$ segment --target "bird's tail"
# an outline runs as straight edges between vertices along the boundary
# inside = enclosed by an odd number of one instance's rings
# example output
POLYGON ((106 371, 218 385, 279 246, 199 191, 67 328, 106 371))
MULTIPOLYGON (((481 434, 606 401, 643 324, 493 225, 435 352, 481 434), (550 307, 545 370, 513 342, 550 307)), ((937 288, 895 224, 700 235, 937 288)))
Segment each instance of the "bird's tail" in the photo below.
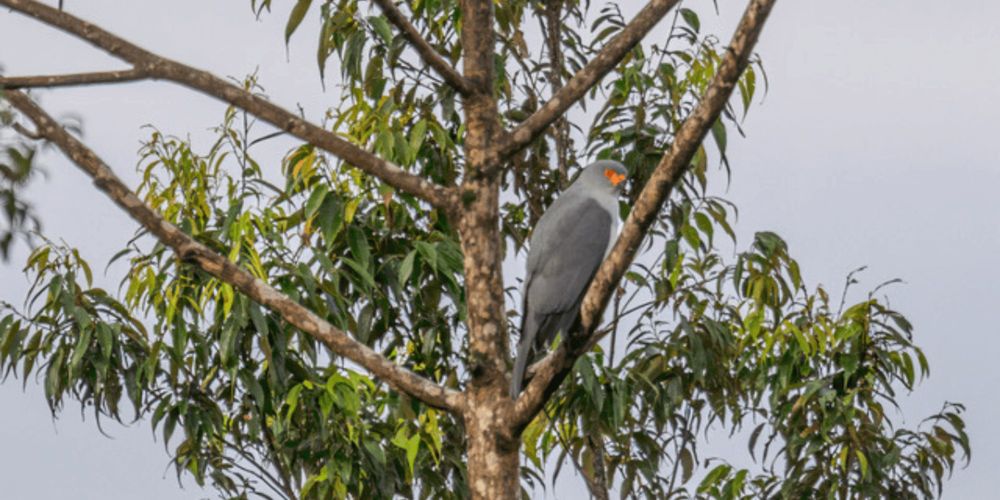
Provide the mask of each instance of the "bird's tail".
POLYGON ((532 349, 534 342, 533 336, 527 336, 523 334, 518 346, 518 353, 515 362, 512 374, 510 394, 512 399, 517 399, 521 391, 522 385, 528 362, 532 354, 532 349))

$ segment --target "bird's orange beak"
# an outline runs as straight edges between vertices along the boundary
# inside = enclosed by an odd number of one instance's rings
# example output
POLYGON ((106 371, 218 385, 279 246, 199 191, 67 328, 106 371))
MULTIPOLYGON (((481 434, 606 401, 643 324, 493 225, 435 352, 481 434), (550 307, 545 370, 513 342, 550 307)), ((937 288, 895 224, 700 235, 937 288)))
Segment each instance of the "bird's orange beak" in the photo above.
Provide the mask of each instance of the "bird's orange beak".
POLYGON ((625 180, 626 176, 612 169, 605 169, 604 174, 615 187, 620 183, 625 180))

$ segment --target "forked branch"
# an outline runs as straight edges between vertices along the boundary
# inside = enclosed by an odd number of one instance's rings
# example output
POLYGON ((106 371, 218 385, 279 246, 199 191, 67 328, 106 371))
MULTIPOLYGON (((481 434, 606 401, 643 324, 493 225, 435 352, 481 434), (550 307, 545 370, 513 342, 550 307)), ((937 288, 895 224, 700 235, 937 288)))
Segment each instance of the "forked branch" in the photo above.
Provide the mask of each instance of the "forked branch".
POLYGON ((468 81, 432 47, 428 41, 422 37, 418 31, 395 5, 394 0, 373 0, 379 7, 388 20, 398 28, 404 37, 418 53, 426 64, 434 70, 451 86, 463 95, 468 95, 472 90, 468 81))
POLYGON ((695 108, 680 127, 668 151, 661 160, 635 202, 612 250, 599 269, 584 298, 581 310, 581 333, 571 337, 536 365, 533 378, 515 404, 512 420, 517 432, 524 428, 534 417, 571 369, 576 360, 596 344, 604 336, 596 328, 608 301, 633 259, 650 226, 655 220, 672 188, 685 172, 700 144, 725 107, 741 75, 749 63, 750 57, 768 16, 776 0, 751 0, 735 32, 725 55, 713 79, 695 108))
MULTIPOLYGON (((455 190, 443 187, 406 171, 390 162, 384 160, 367 151, 255 94, 204 71, 168 59, 145 50, 107 31, 58 9, 34 0, 0 0, 0 4, 79 38, 133 65, 132 71, 151 79, 169 80, 229 103, 329 153, 398 189, 418 197, 437 207, 449 210, 456 206, 455 190)), ((0 86, 17 79, 0 79, 0 86)), ((107 83, 108 80, 79 83, 107 83)), ((52 78, 70 80, 66 75, 52 78)))
POLYGON ((459 413, 464 409, 464 399, 461 393, 441 386, 401 366, 397 365, 332 325, 311 311, 214 251, 190 237, 151 208, 126 186, 96 154, 69 133, 25 94, 16 90, 7 90, 4 95, 11 105, 34 123, 40 136, 56 145, 62 152, 92 179, 97 187, 166 246, 170 247, 179 257, 196 265, 219 280, 229 284, 256 302, 278 313, 286 321, 320 341, 332 351, 358 364, 394 388, 435 407, 459 413))

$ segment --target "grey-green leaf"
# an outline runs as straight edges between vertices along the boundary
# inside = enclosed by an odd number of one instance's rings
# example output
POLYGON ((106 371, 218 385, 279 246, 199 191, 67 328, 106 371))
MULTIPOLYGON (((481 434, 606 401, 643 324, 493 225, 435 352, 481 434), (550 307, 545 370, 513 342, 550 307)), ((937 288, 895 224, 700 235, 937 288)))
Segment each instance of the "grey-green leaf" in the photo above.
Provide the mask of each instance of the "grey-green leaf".
POLYGON ((289 42, 290 38, 300 25, 311 6, 312 0, 299 0, 293 8, 289 16, 285 31, 285 38, 286 44, 289 42))

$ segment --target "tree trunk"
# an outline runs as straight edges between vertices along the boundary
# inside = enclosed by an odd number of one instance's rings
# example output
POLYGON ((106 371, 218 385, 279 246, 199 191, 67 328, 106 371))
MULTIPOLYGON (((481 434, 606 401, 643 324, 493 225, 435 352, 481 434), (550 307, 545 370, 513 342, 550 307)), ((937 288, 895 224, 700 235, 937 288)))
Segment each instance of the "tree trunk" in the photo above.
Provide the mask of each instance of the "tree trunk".
POLYGON ((495 179, 468 180, 463 187, 464 211, 460 228, 466 277, 467 311, 471 381, 467 388, 466 408, 464 416, 468 460, 467 464, 469 489, 473 499, 515 499, 519 497, 519 438, 512 435, 510 414, 513 404, 508 391, 508 344, 504 303, 501 261, 501 242, 498 227, 498 187, 495 179))
POLYGON ((465 430, 468 441, 467 450, 468 483, 471 496, 475 500, 518 499, 520 491, 519 446, 520 440, 509 435, 509 422, 505 417, 509 412, 511 401, 504 385, 498 389, 491 387, 485 390, 476 389, 469 392, 469 405, 465 417, 465 430))
POLYGON ((464 75, 470 83, 470 92, 463 100, 466 123, 465 148, 466 172, 460 191, 461 206, 454 214, 460 217, 459 230, 464 258, 471 380, 466 391, 467 396, 464 417, 468 460, 467 464, 469 488, 473 500, 514 499, 519 497, 519 438, 512 435, 510 416, 513 404, 508 393, 508 345, 502 275, 502 239, 499 232, 499 179, 489 154, 495 143, 501 128, 494 92, 494 60, 493 3, 487 0, 463 0, 461 6, 463 15, 462 34, 464 75))
POLYGON ((466 408, 464 416, 468 460, 467 464, 469 489, 473 500, 514 499, 519 498, 519 438, 512 435, 510 418, 513 402, 509 397, 508 362, 508 345, 503 290, 498 214, 498 191, 495 180, 472 180, 463 185, 464 213, 460 227, 466 277, 467 315, 471 380, 467 388, 466 408))

